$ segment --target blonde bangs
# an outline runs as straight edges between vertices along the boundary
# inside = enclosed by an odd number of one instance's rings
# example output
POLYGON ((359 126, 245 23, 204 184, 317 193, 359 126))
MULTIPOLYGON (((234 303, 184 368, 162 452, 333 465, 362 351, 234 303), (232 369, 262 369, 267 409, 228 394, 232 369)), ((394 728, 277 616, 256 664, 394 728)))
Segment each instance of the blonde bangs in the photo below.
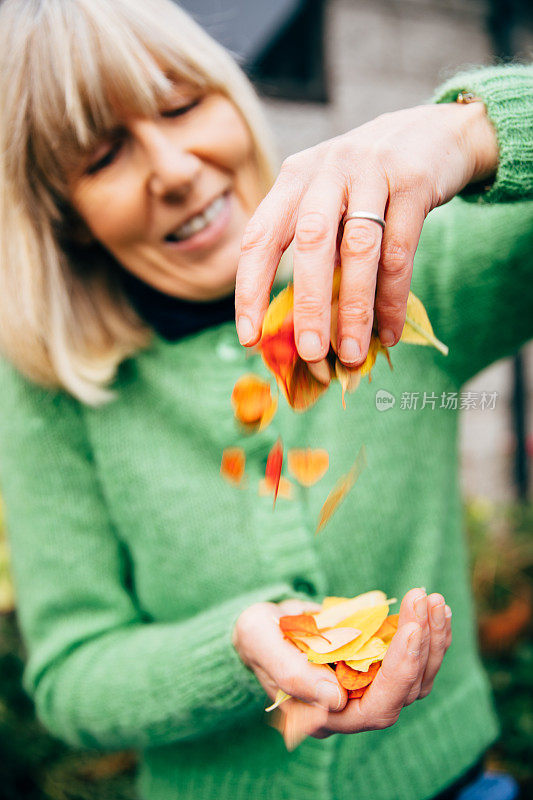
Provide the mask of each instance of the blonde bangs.
POLYGON ((80 155, 90 151, 100 139, 119 125, 119 117, 127 115, 152 116, 171 93, 174 81, 182 81, 203 91, 220 88, 191 59, 191 54, 180 52, 179 37, 163 24, 154 25, 154 14, 147 13, 155 3, 117 0, 112 4, 98 0, 64 0, 56 3, 41 2, 38 21, 25 53, 25 65, 20 83, 26 85, 25 112, 18 120, 20 134, 31 143, 31 157, 41 173, 62 196, 65 192, 65 175, 79 163, 80 155))

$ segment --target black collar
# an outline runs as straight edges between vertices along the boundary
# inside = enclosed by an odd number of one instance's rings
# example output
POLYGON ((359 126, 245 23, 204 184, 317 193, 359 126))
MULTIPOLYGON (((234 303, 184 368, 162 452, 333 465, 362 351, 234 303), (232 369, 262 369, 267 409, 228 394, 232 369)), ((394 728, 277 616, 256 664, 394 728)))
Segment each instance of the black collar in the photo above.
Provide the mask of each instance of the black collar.
POLYGON ((176 341, 184 337, 231 320, 235 319, 235 297, 234 292, 223 298, 211 301, 190 301, 170 296, 156 289, 125 270, 121 270, 123 286, 127 296, 140 317, 162 337, 168 341, 176 341))

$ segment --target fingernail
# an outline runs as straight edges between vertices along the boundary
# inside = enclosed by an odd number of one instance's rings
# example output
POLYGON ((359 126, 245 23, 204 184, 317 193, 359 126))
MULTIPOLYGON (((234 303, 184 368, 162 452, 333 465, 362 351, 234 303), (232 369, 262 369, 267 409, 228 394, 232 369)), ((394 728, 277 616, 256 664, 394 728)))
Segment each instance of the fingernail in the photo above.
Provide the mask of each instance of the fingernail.
POLYGON ((344 362, 354 362, 358 360, 361 353, 360 348, 356 340, 350 337, 342 338, 342 340, 340 347, 340 360, 344 362))
POLYGON ((396 338, 394 332, 390 329, 385 329, 379 332, 379 339, 383 345, 389 347, 394 345, 396 338))
POLYGON ((421 645, 421 630, 419 626, 417 626, 417 630, 413 631, 413 633, 409 636, 407 644, 407 648, 409 653, 417 657, 420 653, 421 645))
POLYGON ((337 711, 340 707, 342 703, 342 696, 340 687, 332 682, 325 679, 322 679, 318 681, 316 688, 316 699, 319 704, 333 711, 337 711))
POLYGON ((451 619, 452 615, 452 611, 450 607, 447 604, 445 607, 445 616, 447 620, 451 619))
POLYGON ((444 628, 445 620, 445 603, 440 603, 432 608, 431 615, 433 624, 435 628, 440 629, 444 628))
POLYGON ((426 621, 427 617, 427 596, 423 595, 417 599, 414 603, 414 607, 415 613, 417 617, 420 621, 426 621))
POLYGON ((321 354, 321 342, 317 333, 309 331, 305 331, 300 334, 298 342, 298 351, 301 357, 306 360, 310 360, 319 358, 321 354))
POLYGON ((246 344, 251 341, 254 335, 254 331, 251 320, 246 316, 243 315, 238 318, 237 323, 237 331, 239 340, 241 344, 246 344))

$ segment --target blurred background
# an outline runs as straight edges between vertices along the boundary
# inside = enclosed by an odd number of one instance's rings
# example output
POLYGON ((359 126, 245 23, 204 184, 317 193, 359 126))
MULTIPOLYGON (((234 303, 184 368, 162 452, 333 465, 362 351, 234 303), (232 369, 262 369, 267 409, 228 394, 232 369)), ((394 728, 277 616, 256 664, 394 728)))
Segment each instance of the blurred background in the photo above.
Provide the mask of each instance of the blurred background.
MULTIPOLYGON (((186 0, 180 4, 236 57, 262 95, 282 158, 368 121, 381 113, 426 102, 440 83, 463 67, 513 60, 533 60, 533 3, 529 0, 268 0, 186 0)), ((478 606, 480 640, 485 663, 493 685, 503 733, 490 755, 490 767, 510 771, 521 785, 524 798, 533 798, 533 654, 532 619, 533 587, 533 508, 531 503, 533 439, 533 344, 477 376, 465 389, 479 399, 482 392, 497 393, 494 408, 474 407, 461 411, 461 453, 466 525, 471 547, 472 578, 478 606)), ((32 705, 20 688, 23 654, 16 627, 7 553, 0 522, 0 800, 134 800, 132 784, 135 756, 129 753, 105 755, 71 750, 46 735, 35 720, 32 705)))

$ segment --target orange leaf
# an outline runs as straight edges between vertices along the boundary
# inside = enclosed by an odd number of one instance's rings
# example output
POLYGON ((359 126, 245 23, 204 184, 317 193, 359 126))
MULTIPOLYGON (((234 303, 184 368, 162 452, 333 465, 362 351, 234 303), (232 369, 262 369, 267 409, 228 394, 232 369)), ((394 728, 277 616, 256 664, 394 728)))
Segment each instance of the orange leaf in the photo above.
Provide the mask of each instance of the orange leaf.
POLYGON ((274 493, 274 506, 277 498, 279 487, 283 462, 283 448, 281 440, 279 438, 270 451, 267 460, 265 472, 265 481, 272 489, 274 493))
POLYGON ((236 447, 234 448, 227 448, 223 451, 220 472, 223 477, 231 483, 238 485, 243 478, 245 466, 245 454, 242 448, 236 447))
POLYGON ((381 662, 374 662, 366 673, 351 669, 344 661, 339 661, 336 665, 336 676, 340 684, 345 688, 349 690, 356 690, 367 686, 373 681, 381 665, 381 662))
POLYGON ((331 644, 329 639, 319 633, 314 617, 306 613, 297 615, 287 615, 280 617, 279 622, 280 628, 285 635, 290 637, 307 636, 312 635, 317 636, 331 644))
POLYGON ((299 357, 295 344, 293 316, 293 286, 289 285, 273 299, 266 313, 263 323, 262 336, 258 346, 266 365, 273 373, 290 406, 296 410, 303 411, 310 407, 327 388, 327 383, 317 379, 308 368, 307 363, 299 357))
POLYGON ((369 686, 366 686, 359 689, 352 690, 348 690, 347 695, 348 693, 348 699, 358 699, 362 697, 368 687, 369 686))
POLYGON ((386 617, 380 628, 376 631, 375 636, 383 640, 385 644, 389 644, 397 630, 399 618, 399 614, 393 614, 386 617))
POLYGON ((329 466, 329 455, 327 451, 323 449, 290 449, 287 454, 288 467, 289 471, 300 484, 308 487, 313 485, 323 477, 329 466))
POLYGON ((328 495, 322 507, 315 533, 318 533, 329 520, 350 491, 366 465, 366 447, 362 445, 351 469, 343 476, 339 480, 328 495))
POLYGON ((302 649, 308 654, 308 660, 317 662, 317 658, 321 660, 318 663, 328 663, 336 660, 335 655, 346 646, 357 641, 361 633, 359 629, 352 627, 342 627, 328 630, 318 635, 327 642, 327 646, 317 636, 299 635, 294 640, 298 646, 303 645, 302 649))
POLYGON ((315 618, 309 613, 302 613, 304 614, 292 615, 284 615, 279 618, 279 625, 284 634, 299 635, 318 635, 319 633, 315 618))
POLYGON ((277 409, 277 398, 272 398, 270 383, 255 375, 247 374, 237 380, 234 386, 231 398, 236 418, 244 425, 250 429, 263 429, 269 424, 277 409))

